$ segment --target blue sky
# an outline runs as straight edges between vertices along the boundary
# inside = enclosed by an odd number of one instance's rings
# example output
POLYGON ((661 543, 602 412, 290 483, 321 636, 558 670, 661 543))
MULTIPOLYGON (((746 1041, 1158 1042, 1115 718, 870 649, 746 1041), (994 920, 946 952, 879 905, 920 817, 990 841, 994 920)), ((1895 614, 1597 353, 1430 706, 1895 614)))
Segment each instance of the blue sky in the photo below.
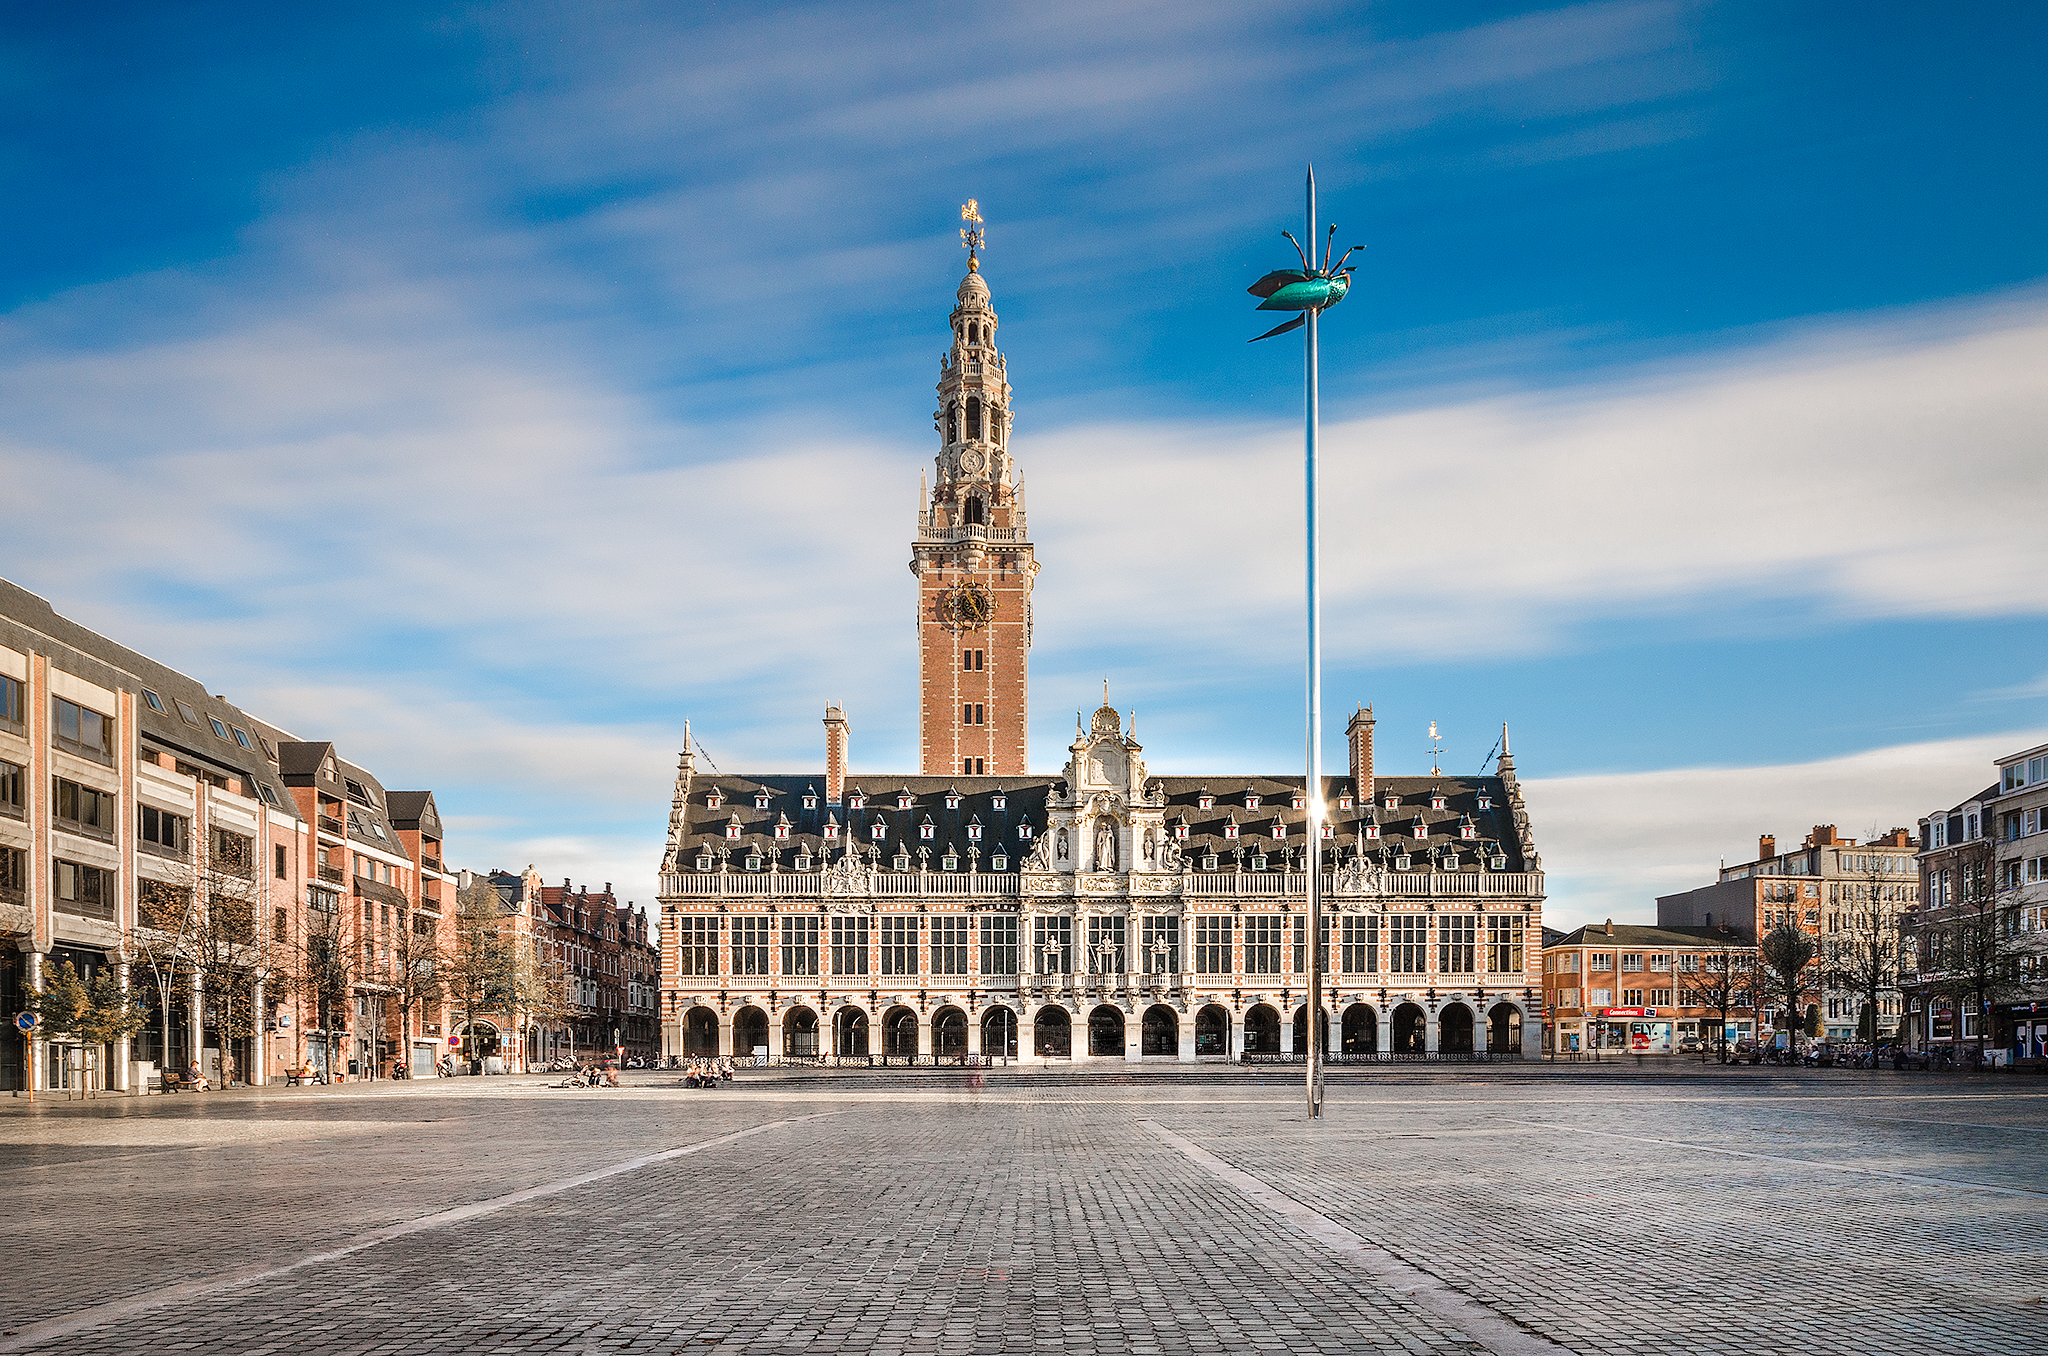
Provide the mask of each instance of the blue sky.
POLYGON ((365 7, 326 18, 240 5, 15 14, 1 39, 0 446, 12 509, 0 572, 295 730, 341 739, 390 784, 434 786, 473 867, 535 865, 649 896, 683 718, 726 769, 815 765, 825 700, 849 705, 858 769, 908 768, 915 722, 906 548, 966 197, 982 202, 1040 559, 1034 761, 1054 769, 1072 716, 1107 675, 1161 771, 1284 770, 1298 758, 1298 348, 1263 343, 1243 285, 1286 258, 1308 159, 1345 243, 1365 242, 1356 289, 1325 327, 1332 705, 1375 702, 1386 770, 1420 770, 1436 719, 1452 770, 1476 770, 1509 720, 1561 921, 1643 911, 1767 832, 1889 827, 1982 785, 1990 753, 2045 738, 2048 340, 2038 5, 1245 6, 365 7))

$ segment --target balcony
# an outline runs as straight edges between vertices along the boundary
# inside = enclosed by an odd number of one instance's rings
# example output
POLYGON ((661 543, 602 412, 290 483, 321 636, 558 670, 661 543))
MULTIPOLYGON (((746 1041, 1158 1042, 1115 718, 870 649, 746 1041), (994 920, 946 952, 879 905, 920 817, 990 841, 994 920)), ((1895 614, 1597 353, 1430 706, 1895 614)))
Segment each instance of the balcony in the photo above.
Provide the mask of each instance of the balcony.
POLYGON ((323 864, 318 867, 318 877, 321 881, 337 885, 345 883, 346 878, 342 869, 328 865, 323 864))
POLYGON ((421 856, 421 867, 426 870, 434 871, 438 873, 444 871, 442 860, 435 856, 421 856))
POLYGON ((320 814, 317 818, 317 826, 320 831, 339 837, 345 837, 345 829, 341 820, 330 815, 320 814))

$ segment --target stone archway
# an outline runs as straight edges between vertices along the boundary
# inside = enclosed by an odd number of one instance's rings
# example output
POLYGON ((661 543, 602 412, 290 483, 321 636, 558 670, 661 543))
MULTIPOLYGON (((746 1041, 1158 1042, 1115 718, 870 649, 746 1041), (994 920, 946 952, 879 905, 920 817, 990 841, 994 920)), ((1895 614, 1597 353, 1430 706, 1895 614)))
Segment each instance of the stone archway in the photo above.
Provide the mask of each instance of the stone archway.
POLYGON ((967 1054, 968 1019, 964 1011, 958 1007, 948 1006, 938 1010, 932 1017, 932 1053, 939 1058, 961 1059, 967 1054))
POLYGON ((1341 1052, 1346 1055, 1369 1055, 1378 1053, 1378 1020, 1376 1011, 1368 1004, 1357 1002, 1349 1005, 1344 1011, 1340 1030, 1341 1052))
POLYGON ((1048 1006, 1040 1009, 1034 1020, 1034 1053, 1041 1058, 1069 1058, 1071 1054, 1071 1019, 1064 1007, 1048 1006))
POLYGON ((1017 1054, 1017 1015, 1008 1007, 999 1005, 989 1009, 982 1018, 982 1047, 985 1058, 1015 1058, 1017 1054))
POLYGON ((1195 1052, 1197 1056, 1227 1056, 1229 1052, 1231 1022, 1228 1010, 1218 1004, 1208 1004, 1197 1012, 1195 1022, 1195 1052))
MULTIPOLYGON (((1293 1024, 1293 1049, 1296 1054, 1305 1057, 1307 1053, 1311 1023, 1307 1006, 1303 1005, 1296 1009, 1293 1024)), ((1315 1023, 1315 1034, 1321 1054, 1327 1059, 1327 1021, 1315 1023)))
POLYGON ((683 1056, 692 1058, 715 1057, 718 1053, 718 1021, 716 1013, 710 1008, 700 1005, 691 1007, 685 1016, 683 1030, 683 1056))
POLYGON ((1438 1014, 1438 1052, 1444 1054, 1471 1054, 1474 1049, 1474 1014, 1471 1008, 1462 1003, 1453 1002, 1445 1005, 1438 1014))
POLYGON ((1426 1050, 1426 1015, 1421 1007, 1413 1003, 1403 1003, 1397 1007, 1393 1015, 1393 1052, 1397 1055, 1420 1054, 1426 1050))
POLYGON ((768 1054, 768 1016, 760 1007, 749 1005, 739 1010, 734 1019, 735 1041, 735 1054, 744 1057, 768 1054))
POLYGON ((835 1048, 839 1056, 866 1057, 870 1052, 870 1040, 869 1023, 866 1013, 858 1007, 846 1006, 835 1015, 834 1023, 836 1035, 835 1048))
POLYGON ((1488 1053, 1496 1055, 1520 1055, 1523 1047, 1523 1018, 1520 1009, 1510 1002, 1499 1002, 1491 1009, 1488 1016, 1488 1053))
POLYGON ((819 1053, 818 1035, 819 1027, 817 1014, 809 1006, 792 1006, 783 1019, 784 1055, 789 1058, 815 1058, 819 1053))
POLYGON ((1178 1016, 1172 1008, 1164 1004, 1154 1004, 1146 1009, 1142 1019, 1141 1036, 1141 1055, 1150 1057, 1163 1056, 1178 1056, 1179 1050, 1178 1016))
POLYGON ((1125 1015, 1121 1009, 1112 1005, 1104 1004, 1094 1009, 1088 1019, 1088 1054, 1099 1057, 1122 1057, 1125 1052, 1125 1015))
POLYGON ((918 1052, 918 1026, 916 1013, 906 1006, 899 1005, 888 1010, 882 1018, 882 1053, 884 1057, 898 1057, 915 1056, 918 1052))
POLYGON ((1244 1018, 1244 1036, 1243 1053, 1255 1055, 1279 1054, 1279 1014, 1272 1006, 1260 1002, 1248 1010, 1244 1018))

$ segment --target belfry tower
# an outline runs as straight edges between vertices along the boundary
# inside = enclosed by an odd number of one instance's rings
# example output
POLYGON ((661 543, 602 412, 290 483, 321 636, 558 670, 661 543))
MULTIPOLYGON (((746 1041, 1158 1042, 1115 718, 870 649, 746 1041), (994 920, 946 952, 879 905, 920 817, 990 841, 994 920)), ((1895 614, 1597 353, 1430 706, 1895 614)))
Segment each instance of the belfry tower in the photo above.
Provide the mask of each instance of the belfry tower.
POLYGON ((921 772, 936 776, 1022 775, 1028 771, 1028 655, 1032 637, 1031 594, 1037 566, 1026 528, 1022 483, 1010 455, 1012 412, 1004 359, 993 343, 998 320, 978 265, 984 234, 975 202, 962 208, 962 238, 970 254, 968 272, 957 290, 950 349, 942 359, 935 426, 941 438, 933 484, 921 487, 910 569, 918 578, 921 772))

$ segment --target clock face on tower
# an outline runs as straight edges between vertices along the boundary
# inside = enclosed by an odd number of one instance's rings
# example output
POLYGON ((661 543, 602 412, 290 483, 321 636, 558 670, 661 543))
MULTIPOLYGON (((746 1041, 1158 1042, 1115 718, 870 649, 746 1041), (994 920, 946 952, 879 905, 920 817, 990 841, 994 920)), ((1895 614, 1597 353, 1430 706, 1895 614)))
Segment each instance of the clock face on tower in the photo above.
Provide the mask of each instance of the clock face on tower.
POLYGON ((947 629, 957 632, 979 630, 991 620, 997 609, 996 599, 979 584, 968 582, 944 590, 936 599, 938 619, 947 629))

